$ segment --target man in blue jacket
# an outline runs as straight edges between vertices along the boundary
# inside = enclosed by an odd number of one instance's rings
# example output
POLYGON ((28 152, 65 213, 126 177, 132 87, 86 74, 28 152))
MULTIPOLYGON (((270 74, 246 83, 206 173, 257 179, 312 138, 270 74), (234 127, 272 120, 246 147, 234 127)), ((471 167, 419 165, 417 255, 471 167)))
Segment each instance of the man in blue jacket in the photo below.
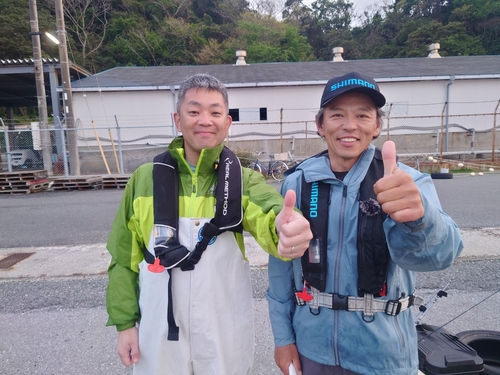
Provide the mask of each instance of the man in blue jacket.
POLYGON ((403 374, 416 375, 418 371, 417 335, 410 308, 422 301, 415 294, 415 272, 440 270, 449 267, 459 255, 463 247, 460 231, 452 219, 443 212, 431 177, 396 161, 396 150, 393 142, 387 141, 380 152, 370 142, 379 135, 382 127, 382 108, 386 101, 374 79, 352 72, 344 76, 332 78, 325 87, 316 121, 318 133, 328 143, 326 151, 304 161, 284 181, 281 191, 296 190, 298 206, 309 220, 314 237, 302 259, 289 262, 269 257, 269 287, 267 295, 275 345, 275 360, 284 375, 288 375, 291 366, 304 375, 334 374, 387 375, 403 374))

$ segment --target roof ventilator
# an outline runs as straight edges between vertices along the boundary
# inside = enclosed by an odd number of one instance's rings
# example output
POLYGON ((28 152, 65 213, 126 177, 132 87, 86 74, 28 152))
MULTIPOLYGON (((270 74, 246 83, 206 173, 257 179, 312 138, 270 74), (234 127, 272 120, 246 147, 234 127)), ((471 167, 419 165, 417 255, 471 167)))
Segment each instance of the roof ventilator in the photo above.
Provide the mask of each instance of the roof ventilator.
POLYGON ((344 62, 344 60, 342 56, 342 54, 344 51, 343 47, 334 47, 332 50, 333 54, 334 54, 332 62, 344 62))
POLYGON ((235 64, 236 65, 247 65, 245 60, 246 54, 247 56, 246 51, 242 50, 237 50, 236 53, 237 60, 235 64))
POLYGON ((441 58, 441 57, 438 52, 440 48, 440 43, 432 43, 434 44, 430 44, 427 49, 429 52, 428 58, 441 58))

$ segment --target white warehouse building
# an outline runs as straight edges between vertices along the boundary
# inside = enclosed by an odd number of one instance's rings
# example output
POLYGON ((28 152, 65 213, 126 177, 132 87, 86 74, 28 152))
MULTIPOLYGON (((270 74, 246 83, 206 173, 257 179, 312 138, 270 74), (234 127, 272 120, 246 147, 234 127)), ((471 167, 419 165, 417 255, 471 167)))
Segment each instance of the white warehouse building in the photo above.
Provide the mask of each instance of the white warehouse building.
MULTIPOLYGON (((229 65, 133 67, 118 67, 72 82, 74 116, 77 124, 79 145, 96 146, 96 134, 105 141, 109 139, 108 133, 113 129, 120 129, 120 140, 124 147, 166 144, 176 135, 173 120, 179 85, 185 78, 198 73, 208 73, 220 79, 228 88, 230 113, 233 117, 233 124, 229 136, 230 140, 251 140, 293 136, 297 138, 312 137, 315 133, 314 119, 324 86, 330 78, 354 71, 373 77, 378 83, 387 100, 384 132, 392 135, 437 132, 445 126, 447 133, 487 132, 493 129, 500 100, 500 55, 439 57, 438 45, 431 45, 429 57, 397 59, 359 60, 344 61, 338 47, 333 61, 246 64, 243 51, 239 51, 237 63, 229 65)), ((450 152, 454 141, 450 135, 450 152)))

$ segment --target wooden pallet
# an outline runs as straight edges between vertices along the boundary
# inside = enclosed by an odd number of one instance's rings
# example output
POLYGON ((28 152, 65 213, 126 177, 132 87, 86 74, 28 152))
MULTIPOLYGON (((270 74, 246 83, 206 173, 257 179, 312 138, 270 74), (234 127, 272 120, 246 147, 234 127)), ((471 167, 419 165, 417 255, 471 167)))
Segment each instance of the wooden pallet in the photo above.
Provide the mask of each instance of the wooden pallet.
POLYGON ((47 181, 46 181, 38 183, 29 185, 30 186, 24 185, 26 186, 15 186, 9 189, 3 189, 5 188, 0 189, 0 194, 27 194, 39 192, 43 191, 48 190, 50 183, 47 181))
POLYGON ((87 190, 91 189, 96 190, 102 188, 102 176, 74 176, 72 177, 61 177, 53 178, 50 183, 50 189, 55 191, 56 190, 87 190))
POLYGON ((29 194, 29 193, 42 191, 47 189, 49 184, 47 180, 47 171, 43 170, 39 170, 35 171, 28 171, 10 172, 0 173, 0 193, 5 194, 7 193, 12 194, 29 194))
POLYGON ((103 189, 116 189, 125 188, 126 185, 131 175, 129 174, 122 174, 118 175, 103 175, 102 178, 102 185, 103 189))
POLYGON ((6 181, 18 181, 35 180, 48 177, 47 170, 34 170, 32 171, 25 171, 3 172, 0 173, 0 183, 6 181))

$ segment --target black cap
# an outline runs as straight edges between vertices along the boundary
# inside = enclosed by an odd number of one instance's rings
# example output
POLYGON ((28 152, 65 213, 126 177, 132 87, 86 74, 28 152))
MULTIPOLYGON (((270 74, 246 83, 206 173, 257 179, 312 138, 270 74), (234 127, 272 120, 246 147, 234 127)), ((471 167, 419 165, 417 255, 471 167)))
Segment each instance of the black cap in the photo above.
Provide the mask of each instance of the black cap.
POLYGON ((348 74, 330 79, 325 86, 321 99, 321 103, 320 107, 322 108, 333 99, 347 92, 360 92, 370 97, 376 106, 380 108, 384 106, 386 102, 385 97, 380 92, 379 86, 377 84, 374 79, 363 75, 357 72, 350 72, 348 74))

